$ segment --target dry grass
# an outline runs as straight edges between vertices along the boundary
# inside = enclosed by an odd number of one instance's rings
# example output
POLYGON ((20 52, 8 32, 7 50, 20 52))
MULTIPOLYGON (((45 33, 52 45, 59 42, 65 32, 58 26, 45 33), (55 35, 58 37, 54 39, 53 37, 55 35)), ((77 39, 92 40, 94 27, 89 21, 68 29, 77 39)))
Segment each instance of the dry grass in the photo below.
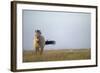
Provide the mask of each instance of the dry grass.
POLYGON ((42 55, 38 54, 37 55, 33 52, 35 51, 23 51, 23 62, 35 62, 48 61, 55 61, 68 60, 79 60, 90 59, 91 57, 90 50, 88 49, 74 49, 70 50, 66 49, 67 50, 63 49, 65 50, 52 50, 44 51, 44 53, 42 55))

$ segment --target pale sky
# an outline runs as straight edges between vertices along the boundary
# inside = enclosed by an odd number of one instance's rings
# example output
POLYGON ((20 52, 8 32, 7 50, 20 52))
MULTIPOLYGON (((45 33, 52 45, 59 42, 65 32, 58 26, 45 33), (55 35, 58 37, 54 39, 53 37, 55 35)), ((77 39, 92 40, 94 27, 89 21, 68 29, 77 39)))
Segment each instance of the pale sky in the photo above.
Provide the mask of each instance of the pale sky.
POLYGON ((23 10, 23 25, 22 36, 23 34, 22 39, 23 49, 26 50, 32 50, 33 48, 33 43, 34 31, 37 29, 41 30, 42 34, 45 38, 47 40, 55 40, 56 42, 56 44, 54 45, 47 45, 45 46, 45 50, 50 49, 67 49, 74 48, 72 49, 87 48, 91 48, 91 14, 89 13, 80 13, 64 12, 58 12, 42 11, 25 10, 23 10))

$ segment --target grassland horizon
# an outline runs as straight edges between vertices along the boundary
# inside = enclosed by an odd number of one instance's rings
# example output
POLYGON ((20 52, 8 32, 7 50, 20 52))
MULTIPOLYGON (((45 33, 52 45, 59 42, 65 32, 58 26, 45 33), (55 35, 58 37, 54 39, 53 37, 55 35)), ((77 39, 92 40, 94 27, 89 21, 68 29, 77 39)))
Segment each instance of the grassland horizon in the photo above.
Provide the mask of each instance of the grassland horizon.
POLYGON ((91 59, 91 49, 90 48, 86 48, 84 49, 67 49, 53 50, 44 50, 43 54, 42 55, 40 54, 35 54, 35 50, 23 50, 23 62, 37 62, 50 61, 57 61, 70 60, 82 60, 91 59))

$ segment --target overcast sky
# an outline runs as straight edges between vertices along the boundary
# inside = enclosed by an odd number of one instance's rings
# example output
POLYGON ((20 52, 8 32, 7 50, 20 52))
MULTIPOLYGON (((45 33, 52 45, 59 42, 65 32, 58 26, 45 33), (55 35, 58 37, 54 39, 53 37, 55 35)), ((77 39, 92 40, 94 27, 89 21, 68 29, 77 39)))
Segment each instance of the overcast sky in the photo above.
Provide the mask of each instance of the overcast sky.
POLYGON ((45 38, 47 40, 55 40, 56 42, 56 44, 54 45, 48 45, 50 46, 46 45, 45 47, 45 50, 49 49, 53 50, 51 49, 68 49, 72 48, 76 49, 83 48, 89 48, 91 47, 90 43, 91 45, 91 14, 89 13, 80 13, 64 12, 58 12, 42 11, 37 11, 27 10, 23 10, 23 21, 22 26, 23 24, 22 35, 23 35, 22 38, 23 49, 26 50, 31 50, 33 49, 33 45, 34 31, 37 29, 41 30, 42 34, 45 38))

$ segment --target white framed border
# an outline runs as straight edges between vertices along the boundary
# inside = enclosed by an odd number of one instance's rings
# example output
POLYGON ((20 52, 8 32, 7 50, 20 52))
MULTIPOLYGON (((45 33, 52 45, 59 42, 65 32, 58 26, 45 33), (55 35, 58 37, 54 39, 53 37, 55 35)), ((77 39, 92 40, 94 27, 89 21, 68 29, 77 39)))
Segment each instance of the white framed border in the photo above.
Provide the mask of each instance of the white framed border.
POLYGON ((83 66, 87 65, 85 66, 92 65, 96 65, 96 8, 80 7, 62 6, 45 5, 27 4, 19 4, 21 3, 17 4, 17 25, 16 23, 17 27, 17 45, 16 52, 17 50, 16 61, 17 59, 16 63, 17 62, 16 66, 17 68, 15 69, 34 69, 45 68, 60 67, 66 67, 73 66, 71 67, 78 66, 83 66), (91 59, 87 60, 75 60, 71 61, 73 60, 69 61, 60 61, 44 62, 39 62, 35 63, 37 62, 31 63, 33 62, 27 63, 23 63, 22 60, 23 59, 22 56, 22 11, 23 9, 36 10, 42 10, 57 11, 63 11, 78 12, 84 12, 91 13, 91 59))

